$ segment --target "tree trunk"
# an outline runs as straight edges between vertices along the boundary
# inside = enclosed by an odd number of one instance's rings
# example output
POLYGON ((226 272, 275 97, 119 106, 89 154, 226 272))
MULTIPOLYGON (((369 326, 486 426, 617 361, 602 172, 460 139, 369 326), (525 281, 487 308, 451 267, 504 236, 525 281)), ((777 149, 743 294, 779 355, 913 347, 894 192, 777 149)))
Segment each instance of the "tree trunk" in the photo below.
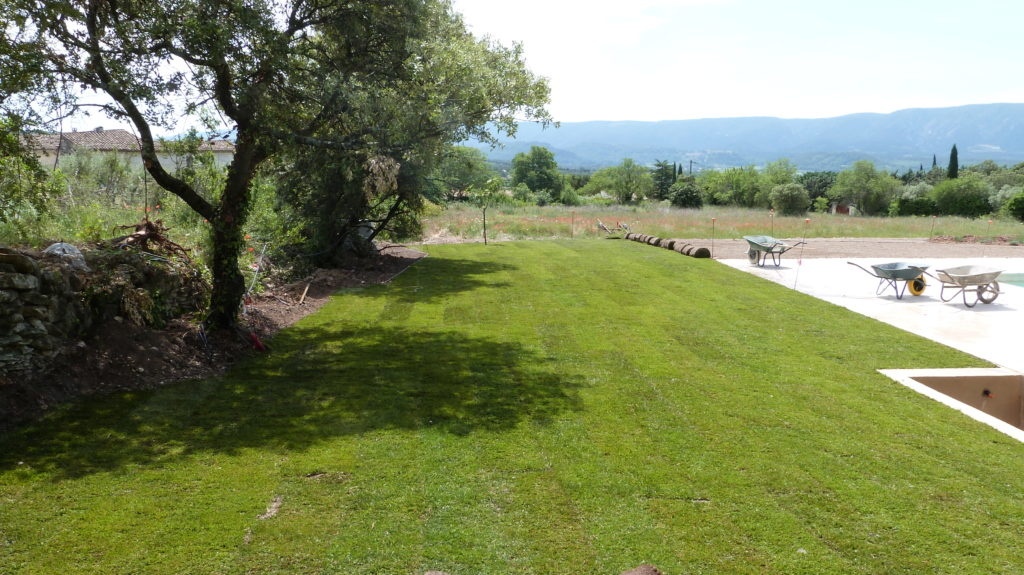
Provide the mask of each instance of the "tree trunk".
POLYGON ((237 315, 245 290, 245 282, 238 265, 239 247, 242 241, 241 228, 224 222, 218 222, 212 232, 212 257, 210 262, 213 285, 206 322, 209 329, 224 329, 233 327, 236 323, 237 315))
POLYGON ((487 237, 487 224, 486 215, 487 207, 486 205, 482 207, 483 219, 483 237, 484 243, 486 246, 488 242, 487 237))
POLYGON ((214 218, 211 222, 212 256, 210 263, 213 282, 210 304, 206 321, 208 329, 222 329, 233 328, 236 324, 238 311, 245 293, 245 282, 238 265, 239 255, 244 247, 243 228, 248 218, 250 207, 250 183, 260 157, 251 135, 243 135, 240 130, 236 143, 236 152, 227 174, 227 181, 214 218))

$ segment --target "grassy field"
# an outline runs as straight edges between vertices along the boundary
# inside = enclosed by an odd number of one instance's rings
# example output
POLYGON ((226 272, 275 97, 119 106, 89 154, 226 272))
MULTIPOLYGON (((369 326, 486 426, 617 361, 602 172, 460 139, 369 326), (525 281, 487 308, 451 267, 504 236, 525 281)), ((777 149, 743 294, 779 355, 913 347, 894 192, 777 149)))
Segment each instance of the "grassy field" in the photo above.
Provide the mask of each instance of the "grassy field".
MULTIPOLYGON (((959 217, 867 217, 812 213, 801 216, 770 215, 767 211, 733 207, 712 206, 697 210, 647 206, 576 207, 553 206, 537 207, 495 207, 487 210, 488 238, 493 240, 585 238, 599 238, 606 234, 597 227, 598 220, 609 226, 621 223, 640 233, 667 238, 739 238, 745 235, 771 235, 781 238, 817 237, 821 238, 846 237, 927 238, 941 236, 959 239, 970 237, 986 242, 999 238, 1024 244, 1024 224, 1010 219, 971 219, 959 217)), ((31 223, 0 222, 0 244, 45 246, 55 241, 91 242, 126 234, 120 226, 138 223, 145 213, 142 208, 88 204, 56 213, 31 223)), ((483 240, 483 222, 482 210, 467 205, 454 204, 444 209, 431 210, 423 217, 423 239, 427 241, 446 240, 483 240)), ((162 220, 170 229, 170 239, 188 248, 203 246, 206 230, 200 219, 177 201, 169 200, 163 210, 148 213, 149 217, 162 220)), ((261 248, 268 241, 267 206, 262 206, 250 220, 252 247, 261 248)))
POLYGON ((428 246, 429 255, 389 285, 341 292, 323 310, 277 336, 270 353, 238 366, 226 377, 98 399, 68 408, 0 440, 0 573, 282 573, 421 574, 433 568, 453 574, 616 574, 647 561, 669 575, 704 573, 985 573, 1022 573, 1020 538, 1024 528, 1024 445, 887 380, 876 368, 984 366, 984 362, 719 264, 629 242, 579 240, 428 246))
MULTIPOLYGON (((600 220, 610 227, 619 221, 639 233, 668 238, 739 238, 745 235, 771 235, 781 238, 816 237, 820 238, 853 237, 925 238, 943 236, 959 239, 971 236, 984 242, 1000 237, 1024 244, 1024 223, 1005 219, 971 219, 959 217, 866 217, 813 213, 798 217, 771 215, 766 211, 729 207, 708 207, 698 210, 652 207, 615 206, 606 208, 549 206, 525 208, 490 208, 487 213, 488 237, 494 239, 582 238, 603 236, 596 223, 600 220)), ((426 218, 424 237, 431 238, 483 239, 483 220, 481 210, 466 206, 454 206, 426 218)))

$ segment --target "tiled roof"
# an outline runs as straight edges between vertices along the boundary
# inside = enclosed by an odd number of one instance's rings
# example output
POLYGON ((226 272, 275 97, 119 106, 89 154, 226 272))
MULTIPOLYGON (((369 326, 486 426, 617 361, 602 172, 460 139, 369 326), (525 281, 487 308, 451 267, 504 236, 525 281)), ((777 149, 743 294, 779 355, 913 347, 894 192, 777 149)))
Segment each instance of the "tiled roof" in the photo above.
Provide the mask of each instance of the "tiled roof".
POLYGON ((221 151, 226 152, 234 152, 234 147, 233 143, 225 140, 221 140, 216 140, 204 141, 200 147, 201 150, 206 151, 217 152, 221 151))
MULTIPOLYGON (((139 146, 136 136, 127 130, 119 129, 97 129, 99 130, 66 132, 62 134, 64 141, 69 143, 72 150, 77 149, 85 149, 102 152, 138 152, 139 146)), ((223 152, 230 153, 235 149, 231 142, 223 140, 203 141, 200 147, 200 151, 223 152)), ((43 134, 30 136, 38 143, 38 149, 45 150, 51 150, 55 149, 60 136, 56 134, 43 134)), ((157 150, 162 148, 157 141, 157 150)))
MULTIPOLYGON (((25 145, 28 149, 46 153, 55 153, 61 140, 60 136, 56 134, 24 134, 24 141, 25 145)), ((68 148, 65 144, 65 150, 68 148)))
POLYGON ((81 148, 99 151, 139 151, 138 139, 131 133, 122 129, 112 129, 108 130, 100 129, 99 130, 63 133, 63 136, 76 148, 81 148))

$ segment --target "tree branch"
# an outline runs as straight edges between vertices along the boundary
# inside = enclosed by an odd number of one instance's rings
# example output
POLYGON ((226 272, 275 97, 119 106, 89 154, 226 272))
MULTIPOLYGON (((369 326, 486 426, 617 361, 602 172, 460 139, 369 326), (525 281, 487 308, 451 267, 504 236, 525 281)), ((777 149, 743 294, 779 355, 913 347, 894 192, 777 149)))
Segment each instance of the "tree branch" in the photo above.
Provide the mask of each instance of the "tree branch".
POLYGON ((363 138, 372 132, 366 129, 342 139, 323 139, 310 136, 271 129, 268 133, 278 139, 315 148, 348 151, 358 149, 359 145, 363 143, 363 138))
POLYGON ((153 135, 148 122, 131 97, 115 82, 106 66, 99 44, 100 31, 98 21, 96 3, 90 3, 86 16, 86 26, 88 33, 88 45, 86 49, 89 56, 89 67, 95 75, 95 85, 106 92, 122 109, 124 114, 132 121, 139 133, 141 159, 146 169, 158 184, 178 196, 196 212, 211 220, 214 216, 214 207, 185 182, 169 174, 163 167, 156 153, 153 135))

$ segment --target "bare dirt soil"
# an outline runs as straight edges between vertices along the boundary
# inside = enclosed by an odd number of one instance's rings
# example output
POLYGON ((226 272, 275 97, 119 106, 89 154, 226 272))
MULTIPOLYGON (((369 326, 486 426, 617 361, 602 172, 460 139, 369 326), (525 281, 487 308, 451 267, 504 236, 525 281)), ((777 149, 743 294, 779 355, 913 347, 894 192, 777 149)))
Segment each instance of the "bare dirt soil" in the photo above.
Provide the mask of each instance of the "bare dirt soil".
MULTIPOLYGON (((1006 237, 997 237, 981 242, 978 238, 966 237, 959 240, 940 236, 930 239, 877 238, 808 238, 805 245, 794 247, 788 255, 806 258, 906 258, 970 258, 981 257, 1024 258, 1024 246, 1014 244, 1006 237)), ((748 245, 744 239, 730 240, 716 240, 714 254, 715 259, 745 259, 748 245)), ((709 240, 688 240, 699 245, 710 246, 709 240)))
MULTIPOLYGON (((177 319, 164 329, 141 328, 115 322, 101 327, 88 341, 70 342, 68 351, 51 371, 18 381, 0 381, 9 393, 0 396, 0 430, 25 420, 37 417, 56 405, 82 395, 99 394, 122 390, 154 388, 180 380, 211 377, 221 374, 242 357, 261 352, 256 349, 261 344, 273 351, 273 334, 319 309, 334 292, 344 288, 387 283, 426 254, 416 249, 395 245, 382 248, 379 255, 347 269, 321 270, 300 281, 267 290, 247 301, 242 319, 243 330, 236 334, 210 334, 205 340, 194 319, 177 319)), ((929 258, 1024 257, 1024 247, 999 238, 984 244, 969 237, 960 241, 942 237, 929 240, 861 238, 811 239, 792 251, 792 255, 805 258, 929 258)), ((716 240, 713 255, 717 259, 746 258, 747 243, 742 240, 716 240)), ((710 240, 686 240, 696 245, 712 247, 710 240)))

